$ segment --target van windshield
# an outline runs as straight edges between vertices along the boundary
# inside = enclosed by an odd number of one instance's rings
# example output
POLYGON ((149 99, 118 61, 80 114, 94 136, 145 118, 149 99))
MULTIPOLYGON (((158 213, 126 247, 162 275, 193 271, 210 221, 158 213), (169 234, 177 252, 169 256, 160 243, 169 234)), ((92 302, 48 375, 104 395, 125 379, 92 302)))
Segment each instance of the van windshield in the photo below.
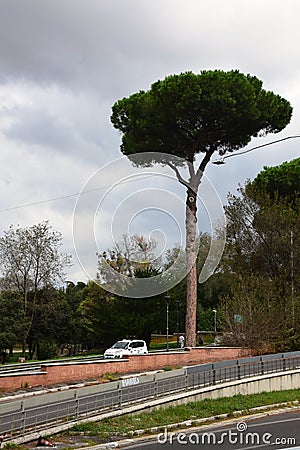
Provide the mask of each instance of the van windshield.
POLYGON ((121 349, 125 349, 127 348, 129 343, 127 342, 121 341, 119 341, 115 343, 112 347, 112 348, 121 349))

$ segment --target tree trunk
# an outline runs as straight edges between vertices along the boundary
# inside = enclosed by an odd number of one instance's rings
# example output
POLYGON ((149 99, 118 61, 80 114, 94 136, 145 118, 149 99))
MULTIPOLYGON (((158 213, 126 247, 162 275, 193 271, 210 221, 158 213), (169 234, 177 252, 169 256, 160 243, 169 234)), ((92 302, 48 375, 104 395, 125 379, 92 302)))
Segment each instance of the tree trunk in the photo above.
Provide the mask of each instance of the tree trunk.
POLYGON ((34 356, 35 348, 35 343, 34 343, 32 338, 28 338, 28 345, 29 359, 32 360, 34 356))
POLYGON ((22 358, 23 356, 25 359, 26 354, 26 337, 27 336, 23 337, 22 346, 22 358))
POLYGON ((186 244, 187 266, 188 270, 187 279, 187 292, 186 315, 186 347, 192 347, 196 346, 196 322, 197 300, 197 279, 196 260, 197 256, 196 239, 196 220, 197 222, 196 214, 197 210, 196 201, 196 194, 193 190, 189 189, 187 190, 186 213, 186 244))

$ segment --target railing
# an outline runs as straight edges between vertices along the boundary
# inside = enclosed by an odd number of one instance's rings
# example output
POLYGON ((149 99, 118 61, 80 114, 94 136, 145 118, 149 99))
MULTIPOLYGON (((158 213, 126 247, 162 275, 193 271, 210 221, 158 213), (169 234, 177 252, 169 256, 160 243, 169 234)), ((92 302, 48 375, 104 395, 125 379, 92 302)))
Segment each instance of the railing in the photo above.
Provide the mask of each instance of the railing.
POLYGON ((113 382, 53 393, 31 397, 11 402, 6 402, 0 405, 0 435, 5 434, 5 439, 11 440, 20 437, 24 437, 34 432, 38 432, 64 423, 75 424, 78 420, 100 414, 103 412, 121 408, 128 405, 146 401, 179 392, 183 392, 230 381, 300 368, 300 352, 267 355, 237 360, 225 361, 208 364, 191 366, 168 372, 159 372, 154 374, 129 377, 113 382))

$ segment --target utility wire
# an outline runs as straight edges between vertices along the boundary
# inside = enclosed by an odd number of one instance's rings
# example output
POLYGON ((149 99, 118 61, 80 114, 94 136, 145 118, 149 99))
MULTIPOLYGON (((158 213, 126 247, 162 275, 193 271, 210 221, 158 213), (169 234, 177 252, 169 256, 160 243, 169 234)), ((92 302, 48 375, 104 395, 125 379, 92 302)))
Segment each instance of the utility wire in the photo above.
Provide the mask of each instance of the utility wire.
POLYGON ((290 136, 264 144, 259 145, 243 151, 237 153, 233 153, 222 157, 216 160, 214 160, 210 161, 214 164, 218 165, 221 164, 225 164, 224 160, 228 158, 241 155, 252 151, 256 149, 264 147, 280 142, 290 139, 299 138, 300 136, 300 135, 292 135, 294 136, 290 136))
MULTIPOLYGON (((79 195, 103 190, 111 188, 111 186, 104 186, 102 187, 96 188, 91 190, 83 191, 63 196, 61 196, 45 200, 35 202, 27 203, 22 205, 0 209, 0 213, 15 210, 24 208, 37 205, 44 204, 59 200, 64 199, 75 197, 79 195)), ((137 175, 142 179, 148 178, 157 175, 157 174, 146 175, 142 176, 138 174, 137 175)), ((120 185, 121 184, 123 184, 131 182, 136 181, 136 177, 135 179, 132 179, 121 181, 120 185)))
POLYGON ((259 148, 260 148, 276 143, 284 141, 289 139, 300 138, 300 135, 292 135, 294 136, 290 136, 277 140, 273 141, 268 143, 253 147, 247 150, 239 152, 240 153, 234 153, 226 156, 225 155, 223 159, 226 159, 233 156, 239 156, 239 155, 247 153, 259 148))

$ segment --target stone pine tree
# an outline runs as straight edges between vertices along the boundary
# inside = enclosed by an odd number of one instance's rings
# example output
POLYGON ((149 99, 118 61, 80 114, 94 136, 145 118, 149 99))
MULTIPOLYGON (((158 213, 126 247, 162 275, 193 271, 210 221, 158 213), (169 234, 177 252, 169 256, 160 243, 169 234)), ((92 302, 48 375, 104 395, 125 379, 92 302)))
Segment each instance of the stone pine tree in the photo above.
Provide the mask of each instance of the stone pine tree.
POLYGON ((141 158, 140 166, 164 162, 156 155, 165 154, 184 158, 187 162, 189 180, 184 180, 175 164, 171 164, 179 181, 187 188, 186 213, 186 242, 187 264, 190 269, 187 278, 186 341, 187 346, 195 346, 197 293, 196 252, 196 235, 197 193, 205 169, 214 154, 223 155, 227 152, 232 152, 247 145, 252 137, 281 131, 291 120, 292 108, 287 100, 262 88, 262 82, 254 76, 241 74, 238 70, 227 71, 213 70, 195 74, 191 72, 168 76, 164 80, 155 82, 148 91, 141 91, 118 101, 113 105, 111 119, 113 126, 122 133, 121 152, 129 157, 137 153, 154 154, 143 162, 141 158))

